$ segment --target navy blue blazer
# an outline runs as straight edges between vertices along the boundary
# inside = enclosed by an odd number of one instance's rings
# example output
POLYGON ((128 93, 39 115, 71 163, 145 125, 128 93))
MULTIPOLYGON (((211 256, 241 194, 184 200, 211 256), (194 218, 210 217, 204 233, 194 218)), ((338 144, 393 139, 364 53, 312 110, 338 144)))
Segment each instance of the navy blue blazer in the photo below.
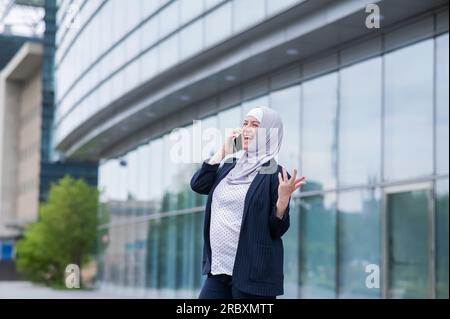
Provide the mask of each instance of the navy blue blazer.
MULTIPOLYGON (((283 285, 283 245, 281 237, 290 227, 289 204, 282 219, 276 217, 276 204, 278 197, 278 173, 283 169, 278 165, 278 171, 272 174, 257 174, 251 184, 246 195, 239 239, 232 277, 233 286, 246 293, 264 296, 275 296, 284 294, 283 285)), ((211 268, 210 224, 212 195, 216 186, 230 171, 236 164, 235 157, 232 162, 224 163, 220 168, 218 163, 213 165, 203 162, 202 166, 193 176, 190 183, 192 190, 200 194, 208 195, 205 212, 204 227, 203 267, 202 271, 203 275, 209 275, 211 268)))

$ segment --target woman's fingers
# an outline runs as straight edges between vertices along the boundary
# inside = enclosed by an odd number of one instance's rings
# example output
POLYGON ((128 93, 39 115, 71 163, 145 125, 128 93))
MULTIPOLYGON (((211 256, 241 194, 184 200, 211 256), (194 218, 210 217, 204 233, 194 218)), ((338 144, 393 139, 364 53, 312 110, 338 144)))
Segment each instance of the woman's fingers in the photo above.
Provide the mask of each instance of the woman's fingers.
POLYGON ((305 182, 307 181, 299 181, 299 182, 295 184, 295 189, 297 189, 301 186, 307 183, 305 182))
POLYGON ((295 180, 295 184, 296 184, 301 181, 305 181, 306 183, 306 177, 305 176, 301 176, 301 177, 295 180))
POLYGON ((295 189, 296 189, 305 184, 306 184, 306 178, 305 176, 301 176, 301 177, 295 180, 295 189))
POLYGON ((283 174, 283 179, 284 181, 288 181, 289 179, 288 178, 286 169, 284 167, 282 168, 283 174))
POLYGON ((290 179, 291 183, 295 183, 294 182, 296 179, 297 174, 297 170, 295 168, 293 171, 293 174, 290 179))
POLYGON ((294 186, 294 190, 298 189, 302 185, 306 184, 306 177, 304 176, 297 178, 297 173, 298 173, 297 169, 294 169, 291 178, 288 177, 286 169, 283 167, 281 172, 278 173, 278 179, 280 184, 282 183, 286 183, 292 185, 290 186, 294 186))

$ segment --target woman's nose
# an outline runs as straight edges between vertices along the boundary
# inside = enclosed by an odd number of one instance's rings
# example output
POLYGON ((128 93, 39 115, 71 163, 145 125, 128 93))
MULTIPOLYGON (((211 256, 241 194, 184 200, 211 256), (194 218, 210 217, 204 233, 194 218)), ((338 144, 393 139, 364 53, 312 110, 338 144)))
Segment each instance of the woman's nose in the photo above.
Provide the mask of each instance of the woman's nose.
POLYGON ((248 134, 250 127, 248 124, 246 125, 244 125, 243 130, 243 134, 248 134))

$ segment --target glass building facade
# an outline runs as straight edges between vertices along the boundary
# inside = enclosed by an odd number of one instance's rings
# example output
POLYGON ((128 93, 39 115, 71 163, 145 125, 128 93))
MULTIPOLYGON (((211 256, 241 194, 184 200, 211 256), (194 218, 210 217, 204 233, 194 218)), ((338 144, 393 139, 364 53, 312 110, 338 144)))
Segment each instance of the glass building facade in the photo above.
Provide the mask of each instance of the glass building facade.
MULTIPOLYGON (((201 274, 204 208, 206 197, 193 192, 189 185, 192 175, 200 166, 200 162, 173 163, 171 156, 176 141, 171 137, 171 129, 181 127, 191 134, 196 130, 192 120, 201 120, 202 129, 213 128, 228 129, 240 126, 244 115, 253 106, 266 105, 280 112, 284 125, 284 141, 278 161, 290 171, 296 167, 308 180, 306 186, 296 192, 291 202, 291 227, 283 237, 285 254, 284 271, 285 298, 448 298, 448 231, 449 135, 448 6, 442 14, 441 8, 433 8, 418 18, 397 20, 391 28, 372 37, 361 37, 321 51, 313 57, 295 57, 300 53, 279 43, 292 63, 210 95, 199 103, 193 101, 194 92, 186 93, 180 90, 178 102, 194 114, 190 118, 174 117, 171 125, 158 126, 147 134, 144 130, 138 143, 119 143, 102 152, 98 176, 102 202, 99 214, 102 223, 98 231, 98 280, 100 288, 145 297, 196 298, 204 280, 201 274), (368 275, 380 276, 372 288, 367 282, 368 275)), ((79 1, 79 28, 59 29, 56 58, 58 84, 56 125, 56 145, 63 149, 89 124, 87 120, 103 109, 120 105, 120 97, 144 83, 221 43, 232 41, 234 35, 243 34, 257 25, 270 23, 271 18, 301 8, 303 1, 240 0, 228 1, 111 1, 79 1), (122 10, 127 10, 127 18, 109 25, 122 10), (111 28, 111 32, 99 32, 111 28)), ((205 159, 215 151, 220 143, 217 139, 203 136, 195 141, 195 136, 185 144, 200 142, 201 148, 192 147, 193 157, 205 159)), ((116 131, 131 135, 132 127, 115 124, 116 131)), ((59 11, 57 20, 62 24, 66 16, 59 11)), ((235 75, 227 75, 229 82, 235 82, 235 75)), ((71 5, 61 0, 60 7, 71 5)))

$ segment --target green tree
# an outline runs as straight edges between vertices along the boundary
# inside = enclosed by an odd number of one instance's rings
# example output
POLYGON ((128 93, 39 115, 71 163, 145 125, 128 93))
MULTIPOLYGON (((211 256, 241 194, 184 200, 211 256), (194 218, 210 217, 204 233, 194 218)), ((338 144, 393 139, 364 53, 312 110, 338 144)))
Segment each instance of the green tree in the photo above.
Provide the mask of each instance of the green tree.
POLYGON ((18 271, 24 274, 31 281, 44 283, 51 286, 64 286, 64 270, 68 264, 76 264, 81 268, 92 256, 95 251, 96 243, 96 233, 98 222, 97 212, 99 203, 99 194, 97 189, 88 185, 84 180, 66 176, 51 187, 48 202, 40 204, 39 221, 29 225, 25 232, 25 236, 17 245, 17 263, 18 271))

